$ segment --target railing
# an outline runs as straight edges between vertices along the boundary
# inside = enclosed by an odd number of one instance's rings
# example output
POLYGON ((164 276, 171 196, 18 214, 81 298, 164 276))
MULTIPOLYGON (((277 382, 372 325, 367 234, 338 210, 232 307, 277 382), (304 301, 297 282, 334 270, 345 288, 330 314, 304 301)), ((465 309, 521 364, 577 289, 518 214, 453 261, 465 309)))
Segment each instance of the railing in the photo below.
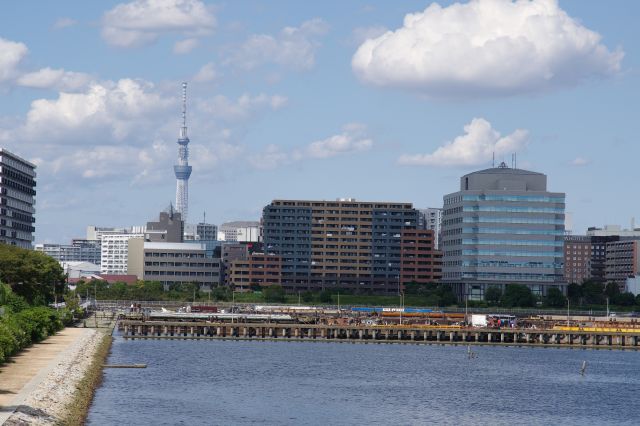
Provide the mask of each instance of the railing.
MULTIPOLYGON (((151 301, 129 300, 97 300, 97 307, 118 307, 127 308, 134 304, 140 304, 144 307, 169 307, 196 306, 209 306, 214 305, 222 307, 249 307, 257 305, 264 306, 288 306, 281 303, 246 302, 212 301, 151 301)), ((435 306, 415 307, 411 308, 424 309, 430 309, 435 312, 456 313, 465 313, 465 312, 477 314, 507 314, 519 316, 544 315, 567 316, 567 309, 561 309, 511 308, 470 308, 466 310, 464 307, 448 307, 444 308, 435 306)), ((569 310, 569 316, 585 316, 600 317, 607 316, 606 310, 569 310)), ((329 310, 337 310, 338 306, 342 310, 350 310, 353 308, 370 308, 373 306, 357 305, 309 305, 305 304, 305 306, 312 306, 329 310)), ((399 305, 387 305, 385 307, 396 307, 399 305)), ((289 306, 298 306, 292 304, 289 306)))

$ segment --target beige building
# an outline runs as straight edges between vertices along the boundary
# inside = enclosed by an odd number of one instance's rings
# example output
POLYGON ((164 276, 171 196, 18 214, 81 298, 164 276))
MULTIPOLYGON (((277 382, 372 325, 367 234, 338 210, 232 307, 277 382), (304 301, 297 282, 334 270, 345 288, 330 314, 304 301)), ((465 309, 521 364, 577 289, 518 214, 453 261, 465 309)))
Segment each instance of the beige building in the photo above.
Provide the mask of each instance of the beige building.
POLYGON ((202 288, 211 288, 220 285, 220 259, 211 257, 207 251, 205 244, 197 243, 168 243, 146 242, 141 238, 129 239, 128 272, 143 280, 160 282, 167 288, 173 285, 198 282, 202 288))

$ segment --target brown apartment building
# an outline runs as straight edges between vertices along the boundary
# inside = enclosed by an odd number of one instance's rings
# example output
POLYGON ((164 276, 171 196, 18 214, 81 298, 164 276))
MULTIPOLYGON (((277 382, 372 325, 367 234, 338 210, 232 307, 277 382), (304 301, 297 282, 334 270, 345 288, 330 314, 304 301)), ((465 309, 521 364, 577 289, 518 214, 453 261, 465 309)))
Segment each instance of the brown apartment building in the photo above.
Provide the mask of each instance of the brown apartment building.
MULTIPOLYGON (((401 289, 408 278, 412 280, 419 275, 427 277, 427 270, 417 271, 417 264, 411 267, 408 262, 404 271, 402 265, 403 259, 411 263, 409 256, 418 254, 410 243, 403 244, 403 232, 417 229, 418 213, 410 203, 386 202, 362 202, 351 199, 339 199, 335 201, 305 200, 275 200, 263 209, 263 235, 265 252, 277 254, 282 260, 282 284, 287 291, 334 289, 347 289, 352 291, 382 294, 396 294, 401 289), (408 251, 403 255, 403 248, 408 251)), ((433 238, 421 237, 420 242, 431 245, 430 249, 421 251, 426 255, 433 250, 433 238)), ((431 267, 432 279, 436 279, 438 268, 431 267)), ((432 262, 439 263, 439 257, 434 257, 432 262)), ((427 269, 425 264, 419 269, 427 269)))
POLYGON ((567 283, 575 283, 580 284, 584 281, 590 279, 592 275, 591 270, 592 245, 590 236, 584 236, 566 235, 564 241, 564 277, 567 283))
POLYGON ((248 254, 247 259, 237 259, 229 261, 227 277, 229 285, 233 286, 236 291, 245 291, 249 290, 251 286, 257 285, 261 286, 280 285, 282 269, 280 256, 256 252, 248 254))

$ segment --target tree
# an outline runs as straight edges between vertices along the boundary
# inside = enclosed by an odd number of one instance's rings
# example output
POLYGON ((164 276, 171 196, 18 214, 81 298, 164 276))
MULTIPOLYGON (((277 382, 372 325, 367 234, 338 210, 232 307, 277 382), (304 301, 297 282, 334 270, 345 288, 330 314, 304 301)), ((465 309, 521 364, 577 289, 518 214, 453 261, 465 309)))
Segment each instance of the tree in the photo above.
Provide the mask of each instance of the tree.
POLYGON ((331 303, 332 301, 332 295, 330 291, 328 290, 324 290, 320 292, 319 297, 319 301, 322 303, 331 303))
POLYGON ((0 244, 0 280, 10 285, 14 293, 25 298, 31 304, 43 304, 53 300, 54 286, 57 294, 61 294, 65 280, 65 274, 59 263, 54 259, 43 253, 25 249, 5 244, 0 244))
POLYGON ((568 285, 568 296, 572 303, 577 304, 583 296, 582 287, 582 286, 576 283, 572 283, 568 285))
POLYGON ((566 301, 567 299, 558 288, 551 288, 547 290, 547 294, 545 298, 545 303, 547 306, 559 308, 566 306, 567 302, 566 301))
POLYGON ((605 287, 604 291, 605 295, 611 299, 612 299, 620 294, 620 290, 618 284, 614 282, 608 282, 605 287))
POLYGON ((503 296, 501 300, 502 305, 506 307, 531 307, 535 305, 537 300, 527 285, 511 284, 507 285, 503 296))
POLYGON ((485 300, 489 305, 496 306, 499 304, 500 300, 502 297, 502 291, 499 287, 495 286, 490 286, 485 292, 485 300))
POLYGON ((285 294, 284 290, 282 286, 276 285, 272 285, 274 286, 269 286, 264 288, 262 293, 266 302, 271 303, 280 303, 285 301, 285 294))
POLYGON ((585 281, 582 285, 582 294, 586 303, 589 304, 597 304, 599 305, 604 304, 604 295, 603 297, 604 286, 602 283, 591 281, 585 281))
POLYGON ((612 302, 613 304, 621 306, 631 306, 635 304, 636 300, 636 298, 632 293, 628 292, 624 292, 617 295, 613 297, 612 302))
POLYGON ((301 297, 303 302, 308 303, 313 302, 314 298, 314 293, 310 291, 306 291, 302 293, 301 297))

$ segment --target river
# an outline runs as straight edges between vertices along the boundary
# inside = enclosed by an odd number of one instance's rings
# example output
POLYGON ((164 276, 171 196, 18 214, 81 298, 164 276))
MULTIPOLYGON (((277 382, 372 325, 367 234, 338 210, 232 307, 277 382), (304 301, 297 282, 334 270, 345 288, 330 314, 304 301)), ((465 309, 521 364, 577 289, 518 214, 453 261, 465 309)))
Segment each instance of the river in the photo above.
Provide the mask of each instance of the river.
POLYGON ((468 425, 559 424, 567 425, 638 424, 636 409, 640 384, 640 352, 627 351, 505 347, 471 347, 478 356, 469 360, 466 346, 274 342, 162 340, 126 340, 116 337, 108 363, 117 364, 147 363, 147 369, 106 369, 102 385, 96 392, 87 420, 89 425, 235 425, 250 424, 273 425, 339 425, 372 424, 403 425, 442 424, 468 425), (579 374, 583 361, 587 362, 586 375, 579 374))

